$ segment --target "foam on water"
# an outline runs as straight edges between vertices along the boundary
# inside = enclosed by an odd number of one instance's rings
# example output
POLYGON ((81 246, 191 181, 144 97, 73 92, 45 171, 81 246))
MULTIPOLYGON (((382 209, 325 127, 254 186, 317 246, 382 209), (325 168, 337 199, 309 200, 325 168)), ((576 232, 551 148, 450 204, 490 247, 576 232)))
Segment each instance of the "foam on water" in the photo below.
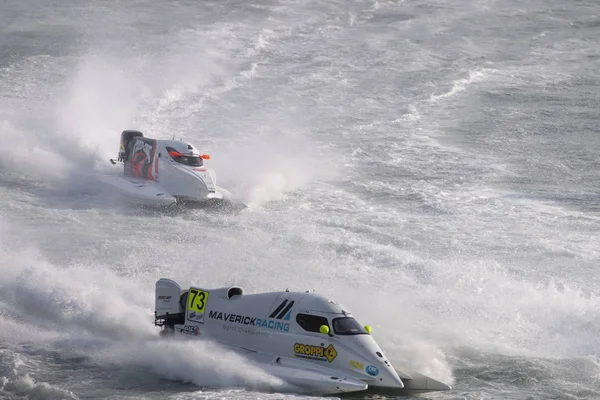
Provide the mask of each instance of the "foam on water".
POLYGON ((35 364, 22 355, 16 355, 14 352, 0 348, 0 394, 13 398, 24 398, 38 400, 49 399, 76 399, 80 398, 70 391, 59 388, 61 387, 44 382, 36 381, 29 373, 35 371, 35 364))
POLYGON ((37 139, 34 135, 28 134, 14 126, 10 121, 0 121, 0 132, 2 140, 0 142, 0 151, 3 155, 0 159, 0 171, 7 174, 16 174, 20 176, 32 178, 36 180, 54 180, 63 177, 68 170, 72 167, 69 161, 62 155, 57 153, 45 143, 37 139), (23 157, 26 153, 27 157, 23 157))
MULTIPOLYGON (((149 369, 159 376, 203 386, 218 387, 242 386, 263 390, 286 390, 286 386, 277 379, 248 364, 243 358, 211 344, 185 341, 166 342, 157 338, 158 331, 152 324, 153 292, 126 277, 116 275, 107 268, 97 264, 92 268, 83 266, 57 267, 47 262, 31 247, 20 252, 1 247, 3 277, 0 287, 0 303, 7 312, 0 323, 0 335, 12 351, 35 343, 36 347, 79 353, 91 359, 87 362, 107 369, 113 366, 149 369)), ((43 383, 36 383, 32 377, 15 370, 4 380, 4 390, 34 398, 55 397, 59 394, 71 394, 43 383)))
MULTIPOLYGON (((254 64, 236 75, 228 76, 227 69, 232 62, 225 57, 232 49, 225 36, 235 27, 223 29, 204 30, 184 29, 160 55, 137 58, 120 59, 111 54, 91 53, 64 67, 72 69, 67 79, 67 88, 60 91, 57 101, 51 105, 44 105, 43 118, 50 118, 52 125, 46 128, 43 136, 26 125, 21 128, 15 127, 10 120, 20 118, 22 113, 15 113, 0 126, 4 140, 0 149, 8 155, 2 159, 0 166, 8 172, 17 172, 31 179, 60 182, 62 188, 76 189, 95 172, 107 172, 110 167, 107 161, 117 153, 120 131, 130 128, 143 130, 148 137, 163 138, 177 137, 191 140, 199 147, 210 152, 218 132, 198 132, 194 127, 191 134, 188 119, 201 110, 205 102, 230 92, 252 78, 258 65, 254 64), (24 152, 30 156, 24 160, 17 156, 24 152)), ((227 147, 219 146, 210 164, 217 169, 219 181, 225 183, 236 196, 254 206, 262 204, 313 179, 331 178, 335 169, 332 159, 326 160, 312 153, 315 149, 310 143, 278 118, 268 130, 261 128, 256 140, 228 143, 227 147), (281 136, 283 130, 286 138, 281 136)), ((33 70, 31 74, 38 74, 43 65, 33 70)))
POLYGON ((285 391, 291 389, 280 380, 255 367, 244 358, 211 343, 181 340, 175 341, 165 341, 158 339, 135 344, 116 344, 108 349, 96 353, 91 356, 94 362, 104 365, 116 365, 122 367, 143 367, 164 378, 193 383, 198 386, 211 388, 226 387, 244 387, 253 390, 285 391))
MULTIPOLYGON (((314 289, 347 305, 361 323, 373 325, 373 335, 392 361, 451 383, 477 397, 597 396, 600 305, 595 271, 600 249, 597 214, 577 205, 583 189, 594 194, 594 135, 579 132, 592 125, 595 81, 591 78, 597 50, 562 29, 589 35, 587 18, 556 2, 430 4, 362 1, 349 4, 300 2, 271 5, 207 4, 203 14, 183 3, 166 13, 120 4, 110 12, 94 3, 65 19, 87 34, 83 45, 65 56, 25 55, 0 71, 1 102, 0 121, 0 198, 6 203, 0 212, 0 288, 3 388, 10 396, 69 387, 63 397, 86 391, 75 383, 60 383, 60 365, 45 353, 80 354, 82 375, 105 396, 118 375, 138 384, 148 375, 199 385, 247 386, 260 390, 286 390, 277 380, 252 370, 233 354, 183 341, 158 342, 152 322, 153 284, 160 277, 182 278, 211 288, 237 282, 248 291, 314 289), (89 203, 80 209, 55 194, 85 192, 77 176, 101 170, 117 149, 121 129, 141 129, 151 137, 184 137, 211 154, 220 184, 251 204, 251 209, 232 217, 189 211, 160 215, 89 203), (540 12, 552 6, 561 12, 540 12), (35 361, 38 370, 24 368, 35 361)), ((238 390, 191 392, 182 384, 156 396, 179 398, 264 397, 238 390)))
POLYGON ((463 78, 456 80, 452 83, 452 88, 448 91, 444 93, 437 95, 432 94, 429 100, 431 102, 436 102, 440 100, 449 98, 457 94, 466 90, 469 85, 476 83, 484 79, 485 75, 488 70, 484 69, 479 69, 481 70, 470 71, 467 78, 463 78))

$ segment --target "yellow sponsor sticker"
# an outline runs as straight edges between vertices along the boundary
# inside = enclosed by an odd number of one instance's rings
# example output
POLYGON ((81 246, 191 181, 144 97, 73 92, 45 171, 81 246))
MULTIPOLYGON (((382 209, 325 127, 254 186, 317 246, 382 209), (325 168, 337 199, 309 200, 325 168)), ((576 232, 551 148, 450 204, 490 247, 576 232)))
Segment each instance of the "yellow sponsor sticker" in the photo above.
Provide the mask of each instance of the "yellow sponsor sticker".
POLYGON ((336 351, 334 346, 330 344, 325 350, 325 356, 330 363, 337 357, 337 351, 336 351))

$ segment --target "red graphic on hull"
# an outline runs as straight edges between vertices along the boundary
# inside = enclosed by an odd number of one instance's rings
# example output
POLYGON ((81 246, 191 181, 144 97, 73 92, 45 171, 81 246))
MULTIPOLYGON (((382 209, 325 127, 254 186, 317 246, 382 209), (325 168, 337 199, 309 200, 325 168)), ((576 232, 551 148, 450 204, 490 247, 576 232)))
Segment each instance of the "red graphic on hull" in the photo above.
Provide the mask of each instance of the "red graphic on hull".
MULTIPOLYGON (((156 149, 156 141, 153 139, 151 144, 146 141, 148 139, 141 139, 144 141, 138 146, 137 142, 135 148, 136 150, 131 158, 131 168, 132 176, 142 178, 148 180, 153 180, 155 179, 152 173, 152 166, 156 149)), ((158 165, 156 165, 156 170, 158 173, 158 165)))

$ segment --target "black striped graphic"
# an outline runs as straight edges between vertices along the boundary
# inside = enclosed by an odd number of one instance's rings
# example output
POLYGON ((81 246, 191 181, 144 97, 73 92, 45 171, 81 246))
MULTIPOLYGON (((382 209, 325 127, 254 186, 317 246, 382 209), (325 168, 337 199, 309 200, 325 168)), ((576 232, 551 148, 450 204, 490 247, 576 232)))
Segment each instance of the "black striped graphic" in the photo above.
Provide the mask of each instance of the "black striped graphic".
POLYGON ((269 316, 269 318, 282 319, 290 310, 293 306, 295 301, 291 301, 288 305, 288 301, 286 298, 269 316))

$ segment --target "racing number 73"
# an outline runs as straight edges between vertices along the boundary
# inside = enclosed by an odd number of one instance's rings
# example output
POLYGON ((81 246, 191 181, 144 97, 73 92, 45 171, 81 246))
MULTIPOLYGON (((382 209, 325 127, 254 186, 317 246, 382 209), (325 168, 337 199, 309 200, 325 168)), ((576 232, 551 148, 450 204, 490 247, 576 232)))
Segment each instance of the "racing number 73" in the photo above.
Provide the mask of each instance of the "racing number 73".
POLYGON ((188 299, 188 310, 203 313, 205 309, 209 294, 208 292, 204 291, 198 289, 190 288, 188 299))

